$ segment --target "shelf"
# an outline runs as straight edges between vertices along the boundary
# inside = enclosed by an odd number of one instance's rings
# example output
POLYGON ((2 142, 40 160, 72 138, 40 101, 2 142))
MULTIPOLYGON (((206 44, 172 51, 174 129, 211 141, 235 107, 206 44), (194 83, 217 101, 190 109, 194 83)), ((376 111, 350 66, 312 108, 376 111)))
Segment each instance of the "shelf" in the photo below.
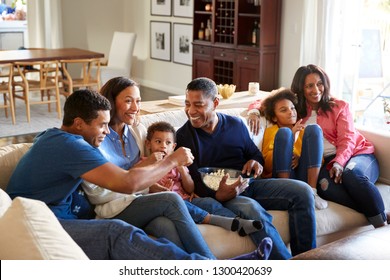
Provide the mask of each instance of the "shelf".
POLYGON ((210 11, 195 11, 194 13, 198 15, 206 15, 211 16, 212 14, 212 12, 210 11))
POLYGON ((214 0, 212 1, 194 1, 193 34, 193 43, 196 50, 193 54, 193 67, 192 72, 193 78, 204 76, 208 77, 219 83, 236 84, 238 91, 248 89, 248 82, 259 81, 263 89, 270 90, 278 88, 280 30, 281 10, 282 0, 261 0, 261 6, 256 6, 246 0, 214 0), (208 19, 211 23, 212 35, 210 41, 198 40, 198 32, 202 22, 206 24, 208 19), (259 29, 256 33, 256 45, 252 45, 252 39, 255 22, 257 22, 259 29), (214 6, 210 12, 203 10, 208 2, 214 6))
POLYGON ((241 17, 247 17, 256 18, 260 18, 259 14, 247 13, 239 13, 238 16, 241 17))

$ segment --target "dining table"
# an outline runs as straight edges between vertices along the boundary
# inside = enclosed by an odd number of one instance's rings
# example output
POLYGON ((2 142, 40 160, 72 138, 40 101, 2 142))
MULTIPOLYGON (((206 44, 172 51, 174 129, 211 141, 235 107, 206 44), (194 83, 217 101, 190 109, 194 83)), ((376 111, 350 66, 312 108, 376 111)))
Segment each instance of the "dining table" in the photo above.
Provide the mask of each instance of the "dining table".
POLYGON ((101 53, 87 50, 76 48, 60 48, 56 49, 42 48, 27 48, 29 49, 13 50, 6 50, 0 51, 0 63, 30 62, 39 61, 52 61, 59 60, 78 59, 82 59, 103 58, 105 54, 101 53))

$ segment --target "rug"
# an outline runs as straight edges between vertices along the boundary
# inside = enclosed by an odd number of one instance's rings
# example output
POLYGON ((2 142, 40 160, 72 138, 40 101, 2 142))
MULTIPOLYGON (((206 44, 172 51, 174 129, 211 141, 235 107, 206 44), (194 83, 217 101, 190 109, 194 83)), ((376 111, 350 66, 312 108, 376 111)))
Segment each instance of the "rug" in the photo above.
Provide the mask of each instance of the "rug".
MULTIPOLYGON (((55 104, 51 104, 51 112, 48 111, 48 105, 44 104, 30 105, 31 117, 30 123, 27 122, 26 109, 24 101, 19 99, 15 99, 16 113, 16 123, 14 126, 8 109, 8 118, 5 117, 5 109, 0 109, 0 137, 5 137, 22 135, 26 134, 37 133, 53 127, 60 127, 62 123, 62 119, 58 119, 57 113, 55 109, 55 104)), ((32 96, 31 100, 37 100, 41 97, 37 94, 32 96)), ((63 105, 65 101, 65 97, 61 96, 61 107, 63 111, 63 105)))

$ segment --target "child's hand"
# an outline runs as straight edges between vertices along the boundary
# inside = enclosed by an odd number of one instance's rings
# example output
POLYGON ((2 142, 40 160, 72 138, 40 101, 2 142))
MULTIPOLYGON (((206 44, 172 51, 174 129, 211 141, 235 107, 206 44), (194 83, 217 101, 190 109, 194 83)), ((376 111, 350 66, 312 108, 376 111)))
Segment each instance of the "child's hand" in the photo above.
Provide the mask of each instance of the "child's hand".
POLYGON ((305 127, 302 123, 302 119, 298 120, 295 124, 292 129, 293 135, 294 135, 298 132, 299 132, 305 128, 305 127))
POLYGON ((296 154, 293 154, 292 161, 292 163, 291 168, 294 169, 299 165, 299 161, 300 157, 296 154))
POLYGON ((199 196, 194 193, 191 193, 189 200, 189 202, 192 202, 193 198, 198 198, 199 196))
POLYGON ((144 160, 140 162, 139 166, 145 166, 150 165, 163 159, 165 155, 165 153, 161 152, 155 152, 150 155, 144 160))
POLYGON ((161 185, 169 190, 172 190, 173 184, 174 186, 174 181, 172 179, 168 179, 169 178, 165 179, 162 179, 160 183, 161 183, 161 185))
POLYGON ((261 127, 260 122, 260 116, 256 114, 249 114, 247 119, 248 125, 250 129, 250 133, 251 131, 254 135, 258 135, 261 127))

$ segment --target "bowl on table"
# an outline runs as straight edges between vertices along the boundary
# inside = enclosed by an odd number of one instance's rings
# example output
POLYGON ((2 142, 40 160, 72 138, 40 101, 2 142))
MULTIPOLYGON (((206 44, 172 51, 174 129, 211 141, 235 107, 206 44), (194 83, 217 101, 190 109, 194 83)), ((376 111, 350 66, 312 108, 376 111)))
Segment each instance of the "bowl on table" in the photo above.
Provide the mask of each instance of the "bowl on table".
POLYGON ((217 84, 218 92, 224 99, 227 99, 231 97, 235 91, 236 87, 236 85, 232 84, 223 84, 225 85, 219 84, 218 86, 217 84))
POLYGON ((226 182, 228 185, 232 184, 236 182, 240 176, 244 179, 244 183, 239 187, 237 187, 237 191, 240 193, 245 190, 249 183, 249 181, 252 177, 246 175, 241 173, 241 170, 217 167, 203 167, 198 169, 198 171, 201 175, 203 181, 206 186, 215 191, 217 191, 219 187, 220 182, 225 175, 229 173, 229 177, 226 182))

